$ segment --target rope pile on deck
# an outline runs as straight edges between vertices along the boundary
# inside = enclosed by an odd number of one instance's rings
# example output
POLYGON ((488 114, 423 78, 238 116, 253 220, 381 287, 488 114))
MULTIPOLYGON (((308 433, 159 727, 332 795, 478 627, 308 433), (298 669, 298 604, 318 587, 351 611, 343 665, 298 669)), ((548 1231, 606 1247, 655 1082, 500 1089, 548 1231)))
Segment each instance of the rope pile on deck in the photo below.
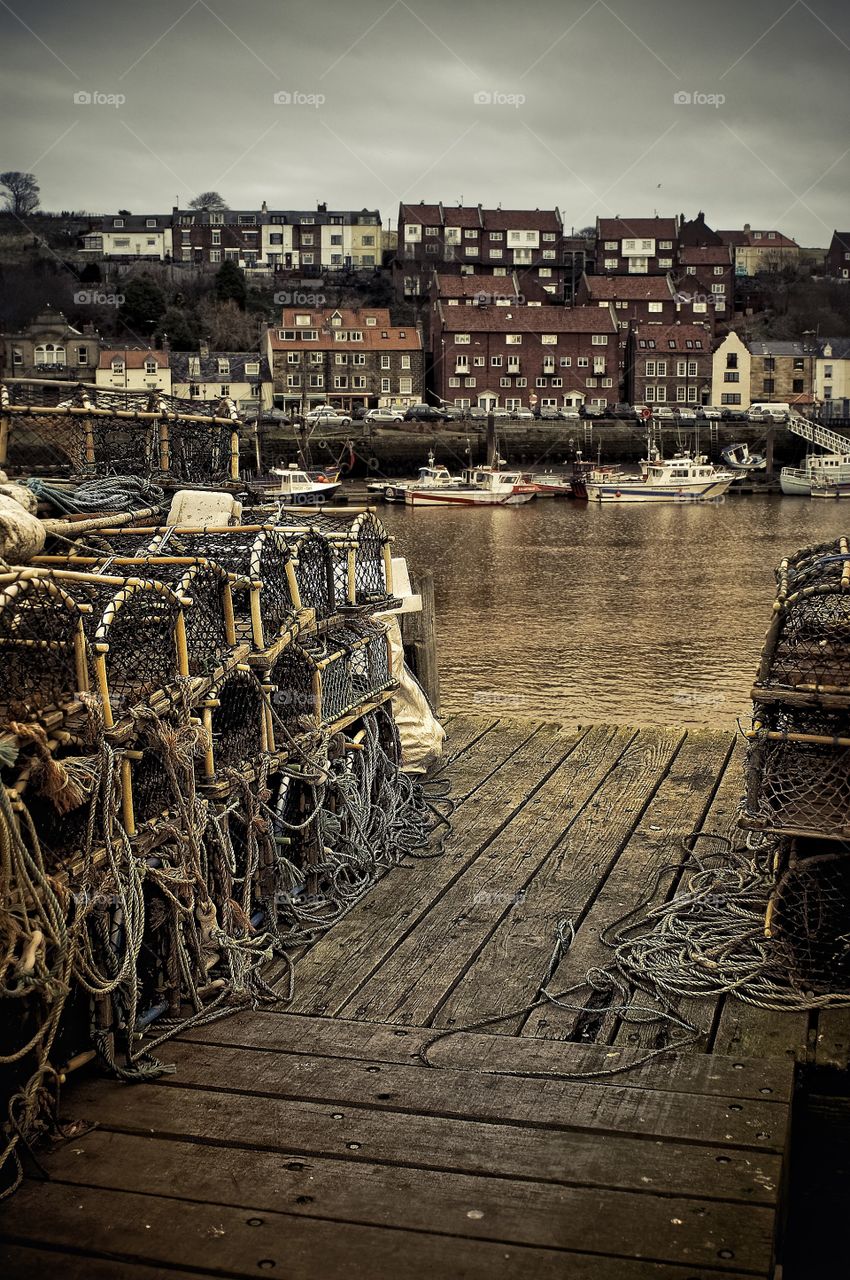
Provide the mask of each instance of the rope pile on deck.
POLYGON ((310 941, 352 907, 386 869, 422 852, 446 818, 439 797, 403 775, 390 698, 394 687, 386 627, 375 615, 394 605, 389 538, 371 512, 350 520, 305 518, 271 527, 94 529, 62 554, 44 555, 0 575, 0 659, 7 677, 0 695, 0 938, 0 1078, 10 1102, 0 1163, 0 1194, 13 1190, 21 1179, 21 1150, 53 1124, 58 1091, 68 1067, 95 1056, 122 1080, 152 1079, 167 1069, 153 1056, 157 1045, 182 1028, 221 1016, 242 1004, 277 999, 262 969, 275 954, 282 957, 284 999, 293 987, 289 951, 310 941))

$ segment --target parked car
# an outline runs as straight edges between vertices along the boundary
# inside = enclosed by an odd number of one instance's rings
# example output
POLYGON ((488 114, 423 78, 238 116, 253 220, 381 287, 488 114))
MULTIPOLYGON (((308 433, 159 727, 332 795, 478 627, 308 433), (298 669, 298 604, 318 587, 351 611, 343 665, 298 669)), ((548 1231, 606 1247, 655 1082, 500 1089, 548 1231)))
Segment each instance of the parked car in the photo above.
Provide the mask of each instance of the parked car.
POLYGON ((465 420, 469 415, 470 411, 459 406, 455 405, 444 405, 442 409, 445 420, 452 421, 465 420))
POLYGON ((513 413, 503 408, 494 408, 489 412, 492 413, 494 422, 506 422, 511 420, 513 416, 513 413))
POLYGON ((352 419, 355 421, 361 421, 366 419, 368 411, 364 405, 355 405, 352 409, 352 419))
POLYGON ((544 406, 537 413, 537 417, 542 420, 558 420, 561 416, 561 411, 555 406, 544 406))
POLYGON ((580 417, 601 417, 606 416, 607 410, 606 406, 594 404, 582 404, 580 411, 580 417))
POLYGON ((320 406, 310 410, 305 416, 305 421, 310 424, 317 425, 350 426, 352 419, 350 414, 329 406, 320 406))
POLYGON ((745 420, 747 417, 747 411, 739 406, 725 406, 722 410, 722 416, 724 420, 745 420))
POLYGON ((683 406, 676 410, 677 416, 681 422, 696 422, 696 411, 691 408, 683 406))
POLYGON ((467 417, 471 420, 482 420, 487 418, 487 410, 480 406, 472 406, 467 412, 467 417))
POLYGON ((723 414, 722 409, 709 405, 699 407, 697 411, 697 417, 702 420, 713 421, 722 420, 723 414))
POLYGON ((364 421, 374 423, 398 423, 403 421, 405 416, 405 410, 402 408, 384 407, 369 410, 365 414, 364 421))
POLYGON ((666 405, 656 405, 653 409, 653 415, 657 420, 670 421, 675 419, 674 409, 666 405))
POLYGON ((411 405, 404 414, 404 421, 443 421, 445 417, 444 409, 423 403, 411 405))
POLYGON ((618 418, 633 418, 635 415, 635 409, 628 403, 616 403, 610 411, 611 416, 618 418))
POLYGON ((533 421, 535 415, 529 408, 522 406, 511 410, 509 416, 516 421, 533 421))
POLYGON ((580 420, 581 416, 579 409, 572 407, 564 407, 557 411, 557 416, 560 420, 567 421, 576 421, 580 420))

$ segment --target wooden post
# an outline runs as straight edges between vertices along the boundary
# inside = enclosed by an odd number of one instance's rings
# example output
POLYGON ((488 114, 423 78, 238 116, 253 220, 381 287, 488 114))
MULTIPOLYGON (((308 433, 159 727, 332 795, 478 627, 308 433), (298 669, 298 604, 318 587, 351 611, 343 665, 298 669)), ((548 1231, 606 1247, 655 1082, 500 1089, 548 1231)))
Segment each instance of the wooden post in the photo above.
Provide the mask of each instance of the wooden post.
POLYGON ((489 468, 497 466, 498 456, 494 414, 491 409, 487 416, 486 451, 486 464, 489 468))
POLYGON ((238 430, 231 431, 230 452, 230 479, 235 482, 239 480, 240 454, 240 443, 238 430))
POLYGON ((435 713, 440 713, 440 687, 437 652, 435 618, 434 579, 432 570, 426 570, 416 575, 412 584, 413 590, 421 596, 422 608, 420 612, 401 615, 405 648, 409 650, 411 669, 422 687, 435 713))
POLYGON ((10 415, 4 414, 0 416, 0 467, 5 466, 7 460, 8 450, 8 443, 11 419, 10 415))
POLYGON ((766 432, 766 449, 765 453, 766 463, 766 478, 769 482, 773 479, 774 467, 774 457, 775 427, 772 422, 768 424, 766 432))

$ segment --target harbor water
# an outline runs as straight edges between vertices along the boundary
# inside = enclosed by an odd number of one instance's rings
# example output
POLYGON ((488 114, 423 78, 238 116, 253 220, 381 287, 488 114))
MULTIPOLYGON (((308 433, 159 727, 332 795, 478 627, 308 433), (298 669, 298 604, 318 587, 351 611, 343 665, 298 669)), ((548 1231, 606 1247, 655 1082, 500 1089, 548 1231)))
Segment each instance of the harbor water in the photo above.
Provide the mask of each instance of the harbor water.
POLYGON ((729 727, 749 714, 749 693, 772 608, 775 565, 795 548, 836 538, 850 526, 850 503, 803 498, 731 496, 709 504, 606 506, 540 500, 518 508, 381 508, 381 517, 396 539, 395 554, 406 554, 412 567, 434 570, 443 707, 568 721, 729 727))

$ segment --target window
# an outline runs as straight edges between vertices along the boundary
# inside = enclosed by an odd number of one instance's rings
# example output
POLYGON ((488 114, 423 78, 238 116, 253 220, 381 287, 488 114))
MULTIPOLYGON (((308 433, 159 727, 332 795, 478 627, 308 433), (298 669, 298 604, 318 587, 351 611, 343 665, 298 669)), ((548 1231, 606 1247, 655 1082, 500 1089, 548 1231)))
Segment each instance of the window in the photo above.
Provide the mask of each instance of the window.
POLYGON ((676 400, 679 402, 686 402, 686 386, 678 385, 676 389, 676 400))
POLYGON ((351 363, 356 366, 364 366, 366 363, 366 357, 364 353, 353 353, 351 356, 351 363))
POLYGON ((518 377, 515 381, 515 386, 518 388, 527 386, 527 378, 523 377, 518 377))
POLYGON ((644 256, 638 257, 629 257, 629 274, 646 274, 648 270, 648 259, 644 256))
POLYGON ((455 345, 470 345, 471 337, 469 333, 459 333, 455 335, 455 345))
POLYGON ((362 375, 356 375, 352 377, 351 384, 354 389, 362 389, 366 387, 366 378, 362 375))
POLYGON ((722 295, 725 294, 725 283, 712 283, 712 293, 716 295, 718 294, 722 295))
POLYGON ((604 265, 605 269, 616 270, 619 262, 618 258, 614 258, 606 257, 604 260, 604 265))
POLYGON ((223 212, 211 212, 209 215, 209 222, 211 226, 214 225, 219 226, 223 225, 225 220, 223 212))
POLYGON ((557 238, 556 234, 551 232, 544 232, 542 235, 542 240, 545 242, 555 242, 557 238))
POLYGON ((693 378, 697 376, 697 361, 688 361, 687 368, 687 375, 689 378, 693 378))
POLYGON ((793 379, 792 384, 792 391, 796 393, 802 393, 804 390, 804 379, 793 379))
POLYGON ((301 374, 287 374, 287 388, 301 388, 301 374))
POLYGON ((312 246, 314 242, 314 237, 312 233, 302 233, 301 237, 301 241, 302 245, 307 245, 312 246))
POLYGON ((348 389, 348 375, 338 374, 333 377, 333 384, 335 389, 348 389))
POLYGON ((341 353, 337 352, 339 353, 335 353, 335 364, 340 366, 348 364, 348 353, 341 353))
POLYGON ((473 240, 477 238, 478 234, 477 230, 473 229, 465 229, 463 234, 465 239, 473 240))
POLYGON ((672 250, 673 245, 671 240, 659 240, 658 245, 659 251, 664 250, 672 250))
POLYGON ((551 278, 552 272, 551 268, 545 267, 540 267, 538 270, 538 274, 539 278, 551 278))
POLYGON ((557 345, 557 334, 541 334, 541 343, 544 345, 557 345))
POLYGON ((377 318, 374 316, 367 316, 365 320, 366 327, 375 327, 377 324, 377 318))
POLYGON ((804 369, 804 360, 801 358, 795 358, 793 362, 793 369, 801 371, 804 369))
POLYGON ((230 373, 230 363, 228 358, 219 358, 217 363, 218 373, 219 377, 229 377, 230 373))
POLYGON ((604 241, 604 249, 607 251, 617 251, 618 247, 618 241, 604 241))
POLYGON ((381 389, 382 393, 389 393, 391 389, 391 380, 388 378, 381 378, 381 389))
POLYGON ((502 355, 496 355, 491 357, 490 364, 491 362, 491 367, 501 367, 502 363, 502 355))
POLYGON ((722 276, 724 273, 724 267, 721 265, 715 265, 713 269, 713 274, 716 276, 722 276))
POLYGON ((687 366, 685 360, 679 360, 676 364, 676 376, 681 378, 686 376, 686 370, 687 366))
POLYGON ((542 256, 544 260, 553 260, 556 258, 556 254, 555 250, 545 249, 542 252, 542 256))
POLYGON ((738 357, 737 353, 727 353, 726 365, 727 369, 733 369, 738 367, 738 357))
POLYGON ((697 273, 697 269, 695 265, 688 265, 686 268, 686 274, 688 275, 695 276, 697 273))
POLYGON ((568 356, 562 356, 559 360, 560 367, 565 368, 571 367, 572 361, 572 357, 568 356))
POLYGON ((409 377, 399 379, 399 395, 408 395, 412 394, 412 379, 409 377))
MULTIPOLYGON (((486 364, 486 358, 483 356, 475 356, 473 360, 473 365, 476 367, 484 367, 486 364)), ((402 367, 410 368, 409 359, 406 367, 403 363, 402 367)))
MULTIPOLYGON (((84 346, 77 347, 77 366, 86 366, 89 362, 88 349, 84 346)), ((13 353, 13 359, 15 363, 21 363, 21 353, 17 351, 13 353)), ((831 374, 826 375, 831 377, 831 374)))
POLYGON ((341 235, 330 235, 330 242, 332 246, 341 246, 343 242, 343 239, 341 235))
MULTIPOLYGON (((411 369, 411 357, 408 355, 401 355, 400 364, 401 369, 411 369)), ((477 364, 480 358, 483 364, 483 358, 476 357, 476 362, 477 364)))
POLYGON ((476 387, 476 377, 465 377, 464 382, 464 387, 476 387))
POLYGON ((721 393, 721 405, 741 405, 741 395, 738 393, 721 393))
POLYGON ((833 365, 825 365, 824 368, 823 375, 825 380, 830 380, 833 376, 833 365))
POLYGON ((219 394, 223 397, 229 397, 230 393, 230 388, 229 384, 220 384, 220 390, 219 394))
POLYGON ((296 352, 287 352, 287 363, 290 365, 298 365, 300 362, 300 353, 296 352))
POLYGON ((260 368, 259 366, 259 362, 246 362, 244 368, 245 373, 247 377, 259 375, 260 368))
POLYGON ((512 386, 510 377, 501 376, 500 379, 500 387, 508 387, 512 386))
POLYGON ((123 218, 114 218, 113 221, 113 227, 118 227, 123 228, 125 224, 123 218))
POLYGON ((589 367, 589 358, 587 357, 579 356, 576 361, 577 367, 582 368, 589 367))
POLYGON ((435 236, 439 235, 439 230, 440 230, 438 226, 425 226, 425 236, 435 236))
POLYGON ((509 333, 505 335, 505 340, 507 345, 520 345, 522 342, 522 334, 509 333))
POLYGON ((649 377, 654 377, 656 372, 656 365, 654 360, 652 361, 646 361, 645 366, 645 375, 649 377))
POLYGON ((659 257, 658 262, 658 266, 662 269, 672 269, 673 263, 672 258, 664 257, 659 257))
POLYGON ((114 359, 111 363, 111 369, 113 374, 123 374, 125 371, 125 365, 123 360, 119 359, 114 359))
POLYGON ((147 375, 156 375, 158 367, 156 361, 152 359, 145 360, 144 370, 147 375))
POLYGON ((380 358, 381 362, 381 369, 389 369, 391 366, 391 359, 390 355, 386 354, 382 354, 380 358))
POLYGON ((607 335, 603 334, 592 334, 591 341, 592 345, 607 345, 608 339, 607 335))
POLYGON ((740 375, 739 371, 727 370, 724 373, 724 383, 738 383, 740 380, 740 375))
POLYGON ((503 237, 503 233, 499 231, 491 231, 489 234, 490 241, 502 241, 503 237))
POLYGON ((309 374, 309 384, 311 388, 322 388, 324 385, 324 374, 309 374))
POLYGON ((497 249, 490 249, 490 259, 501 259, 503 256, 503 252, 501 248, 497 249))
POLYGON ((211 245, 217 246, 221 244, 221 230, 211 230, 211 245))
POLYGON ((762 388, 763 394, 773 394, 775 391, 775 378, 764 378, 763 381, 762 388))
POLYGON ((660 377, 667 377, 667 361, 657 361, 657 375, 660 377))

